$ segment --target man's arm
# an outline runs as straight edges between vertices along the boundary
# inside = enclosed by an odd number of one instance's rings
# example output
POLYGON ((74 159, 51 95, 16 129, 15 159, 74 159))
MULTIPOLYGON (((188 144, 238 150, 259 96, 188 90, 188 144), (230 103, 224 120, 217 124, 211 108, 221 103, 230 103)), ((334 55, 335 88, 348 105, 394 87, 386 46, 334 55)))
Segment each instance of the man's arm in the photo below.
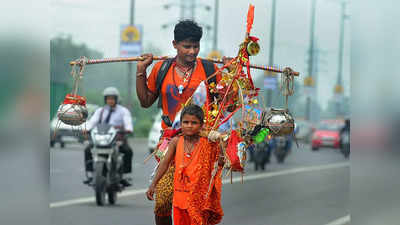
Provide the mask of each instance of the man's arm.
POLYGON ((95 125, 96 127, 96 125, 100 119, 100 115, 102 110, 103 110, 102 106, 101 108, 98 108, 93 115, 89 120, 87 124, 87 128, 86 126, 87 131, 90 131, 95 125))
POLYGON ((145 58, 145 60, 144 61, 140 61, 137 63, 136 82, 136 89, 138 98, 142 107, 147 108, 151 106, 156 100, 158 96, 158 93, 156 94, 150 91, 147 85, 146 80, 146 70, 148 66, 152 63, 153 59, 153 55, 151 54, 145 54, 141 56, 145 58))
POLYGON ((123 120, 125 132, 130 133, 134 132, 133 131, 132 117, 130 111, 127 109, 125 109, 123 115, 123 120))

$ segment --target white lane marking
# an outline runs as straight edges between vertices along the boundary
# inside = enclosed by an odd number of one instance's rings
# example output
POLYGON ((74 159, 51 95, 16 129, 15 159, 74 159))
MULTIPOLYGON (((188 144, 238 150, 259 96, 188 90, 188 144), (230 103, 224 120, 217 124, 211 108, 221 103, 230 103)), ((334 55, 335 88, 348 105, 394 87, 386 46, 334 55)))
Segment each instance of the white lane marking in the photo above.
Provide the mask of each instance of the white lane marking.
MULTIPOLYGON (((259 179, 273 177, 283 175, 293 174, 303 172, 317 171, 320 170, 331 169, 345 167, 351 165, 347 162, 343 163, 337 163, 325 165, 318 166, 314 166, 298 168, 290 169, 282 171, 264 173, 262 174, 248 175, 244 175, 243 179, 244 180, 242 181, 259 179)), ((232 179, 232 183, 239 182, 241 182, 242 178, 240 177, 236 177, 232 179)), ((230 184, 230 179, 224 179, 223 182, 224 184, 229 182, 230 184)))
MULTIPOLYGON (((62 201, 58 202, 50 203, 50 208, 55 208, 68 206, 73 205, 81 204, 86 203, 95 202, 95 198, 93 197, 83 197, 85 198, 71 199, 73 200, 62 201)), ((120 194, 118 194, 118 197, 126 197, 139 194, 143 194, 148 190, 146 189, 138 189, 134 190, 127 190, 120 194)))
POLYGON ((349 215, 342 217, 331 222, 325 225, 339 225, 350 224, 351 218, 350 213, 349 215))
MULTIPOLYGON (((293 174, 303 172, 307 172, 323 170, 330 169, 345 167, 350 166, 350 164, 346 162, 347 163, 337 163, 319 166, 315 166, 298 168, 281 171, 264 173, 265 174, 245 175, 243 178, 244 181, 249 180, 261 179, 283 175, 293 174)), ((92 202, 96 201, 94 197, 84 197, 75 199, 50 203, 50 208, 55 208, 86 203, 92 202)), ((145 189, 127 190, 117 196, 121 197, 126 197, 140 194, 144 194, 147 190, 147 188, 145 189)), ((237 177, 232 179, 232 183, 241 182, 241 177, 237 177)), ((224 179, 223 184, 230 183, 230 179, 224 179)))
MULTIPOLYGON (((50 172, 51 174, 64 173, 79 172, 84 174, 85 173, 85 169, 83 168, 79 168, 81 169, 64 169, 66 170, 60 169, 51 169, 50 172)), ((134 167, 132 168, 137 168, 141 167, 141 165, 137 165, 140 163, 136 163, 132 165, 134 167)))

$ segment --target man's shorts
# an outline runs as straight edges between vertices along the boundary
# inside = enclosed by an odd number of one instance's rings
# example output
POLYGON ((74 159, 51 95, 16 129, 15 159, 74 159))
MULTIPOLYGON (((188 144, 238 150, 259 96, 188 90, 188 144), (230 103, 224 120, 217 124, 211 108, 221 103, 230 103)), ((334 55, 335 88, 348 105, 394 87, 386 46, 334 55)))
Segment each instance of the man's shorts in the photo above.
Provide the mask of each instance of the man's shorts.
POLYGON ((173 188, 175 166, 170 166, 166 173, 164 175, 159 181, 156 187, 156 191, 155 192, 156 195, 155 202, 156 200, 154 212, 156 216, 170 216, 172 213, 173 188))

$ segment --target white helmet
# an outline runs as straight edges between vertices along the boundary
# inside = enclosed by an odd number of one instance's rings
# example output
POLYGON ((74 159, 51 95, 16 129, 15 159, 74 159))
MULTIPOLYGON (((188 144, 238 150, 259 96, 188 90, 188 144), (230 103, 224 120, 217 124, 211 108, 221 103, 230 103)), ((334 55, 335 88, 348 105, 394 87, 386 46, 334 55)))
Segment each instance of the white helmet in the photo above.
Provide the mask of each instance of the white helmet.
POLYGON ((117 103, 120 96, 120 94, 117 88, 113 87, 108 87, 104 89, 103 94, 104 98, 106 98, 108 96, 114 96, 116 97, 116 101, 117 103))

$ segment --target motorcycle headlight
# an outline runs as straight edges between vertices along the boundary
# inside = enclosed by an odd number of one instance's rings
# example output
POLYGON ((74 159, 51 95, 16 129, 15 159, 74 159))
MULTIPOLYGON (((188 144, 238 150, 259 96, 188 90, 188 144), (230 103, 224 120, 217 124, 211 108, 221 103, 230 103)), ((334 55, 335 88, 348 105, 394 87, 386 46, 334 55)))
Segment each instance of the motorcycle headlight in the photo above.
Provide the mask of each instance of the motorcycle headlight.
POLYGON ((111 140, 112 136, 111 134, 105 134, 103 135, 96 135, 96 137, 95 137, 97 142, 100 144, 105 145, 110 143, 111 142, 110 138, 111 140))

